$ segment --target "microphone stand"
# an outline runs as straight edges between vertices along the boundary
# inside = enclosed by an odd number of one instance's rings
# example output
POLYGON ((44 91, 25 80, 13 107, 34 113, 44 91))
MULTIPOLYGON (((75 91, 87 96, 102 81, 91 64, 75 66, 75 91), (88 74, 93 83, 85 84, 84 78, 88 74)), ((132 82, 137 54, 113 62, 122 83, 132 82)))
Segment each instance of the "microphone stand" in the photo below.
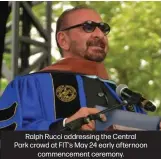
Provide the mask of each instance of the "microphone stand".
POLYGON ((126 105, 124 106, 128 105, 128 102, 126 101, 122 101, 122 103, 114 105, 113 107, 109 108, 107 108, 103 110, 98 113, 94 114, 91 115, 91 114, 86 117, 79 118, 70 122, 66 124, 66 126, 62 129, 59 131, 65 131, 78 130, 80 129, 82 125, 87 124, 92 120, 98 120, 102 121, 100 117, 100 115, 113 110, 120 107, 126 105))

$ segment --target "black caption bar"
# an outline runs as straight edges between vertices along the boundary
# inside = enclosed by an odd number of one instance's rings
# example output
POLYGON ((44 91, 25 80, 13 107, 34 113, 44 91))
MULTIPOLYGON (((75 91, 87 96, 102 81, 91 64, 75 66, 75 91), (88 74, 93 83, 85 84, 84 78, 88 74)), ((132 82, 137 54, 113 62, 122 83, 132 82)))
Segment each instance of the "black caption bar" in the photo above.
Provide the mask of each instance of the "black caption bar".
POLYGON ((126 131, 120 132, 85 132, 34 132, 30 131, 28 132, 20 131, 22 132, 11 131, 6 132, 1 132, 1 159, 7 159, 11 158, 22 159, 50 159, 54 158, 58 159, 69 158, 97 159, 109 158, 116 159, 144 159, 142 158, 150 159, 154 158, 157 159, 161 159, 161 132, 157 131, 149 132, 151 131, 147 131, 141 132, 143 131, 125 132, 126 131))

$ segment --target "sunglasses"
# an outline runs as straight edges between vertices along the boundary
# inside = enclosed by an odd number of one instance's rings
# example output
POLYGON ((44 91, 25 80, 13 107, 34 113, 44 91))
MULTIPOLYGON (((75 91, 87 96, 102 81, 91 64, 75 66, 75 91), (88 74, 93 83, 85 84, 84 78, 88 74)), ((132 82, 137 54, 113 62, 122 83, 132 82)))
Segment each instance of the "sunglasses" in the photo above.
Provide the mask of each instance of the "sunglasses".
POLYGON ((69 27, 61 30, 62 31, 68 30, 78 27, 82 26, 83 30, 88 33, 89 33, 93 32, 96 28, 97 26, 106 36, 110 31, 110 27, 107 23, 103 23, 103 22, 98 23, 91 21, 86 21, 83 23, 72 26, 69 27))

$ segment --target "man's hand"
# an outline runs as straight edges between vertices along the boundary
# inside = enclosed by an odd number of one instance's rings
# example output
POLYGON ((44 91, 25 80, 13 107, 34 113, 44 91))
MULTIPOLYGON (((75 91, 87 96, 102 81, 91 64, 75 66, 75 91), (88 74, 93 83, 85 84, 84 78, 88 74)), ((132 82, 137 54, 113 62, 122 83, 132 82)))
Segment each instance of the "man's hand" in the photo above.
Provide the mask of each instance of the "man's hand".
MULTIPOLYGON (((91 108, 83 107, 84 108, 80 108, 75 114, 68 118, 67 117, 66 123, 68 123, 72 121, 82 117, 86 117, 91 114, 95 114, 101 111, 95 108, 91 108)), ((92 120, 87 124, 82 125, 81 130, 91 130, 89 131, 95 130, 95 122, 96 121, 92 120)), ((107 120, 105 115, 103 114, 101 114, 100 117, 102 121, 106 121, 107 120)))

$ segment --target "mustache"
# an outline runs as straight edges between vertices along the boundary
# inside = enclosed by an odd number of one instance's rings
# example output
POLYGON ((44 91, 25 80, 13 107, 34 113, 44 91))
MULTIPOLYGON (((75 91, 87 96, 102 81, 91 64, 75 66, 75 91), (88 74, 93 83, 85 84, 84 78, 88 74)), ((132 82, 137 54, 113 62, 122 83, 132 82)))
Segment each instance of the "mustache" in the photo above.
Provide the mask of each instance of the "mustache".
POLYGON ((87 42, 87 46, 93 46, 102 47, 100 48, 105 49, 106 45, 106 42, 105 44, 104 40, 97 38, 96 39, 88 40, 87 42))

